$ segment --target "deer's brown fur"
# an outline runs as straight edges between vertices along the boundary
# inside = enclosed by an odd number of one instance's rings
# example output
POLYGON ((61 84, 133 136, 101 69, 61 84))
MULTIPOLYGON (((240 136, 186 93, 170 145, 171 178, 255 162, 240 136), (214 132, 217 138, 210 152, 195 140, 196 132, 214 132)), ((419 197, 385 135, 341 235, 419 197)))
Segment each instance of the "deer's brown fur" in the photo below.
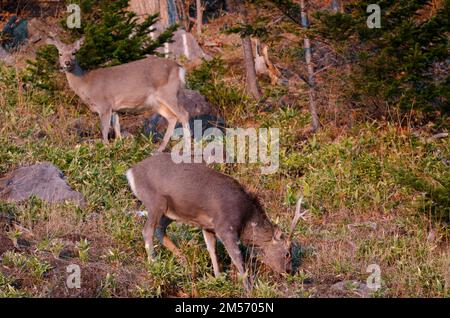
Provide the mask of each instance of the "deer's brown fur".
POLYGON ((173 61, 153 56, 140 60, 116 66, 103 68, 85 72, 80 66, 75 55, 80 48, 82 40, 69 45, 63 43, 56 39, 48 39, 46 43, 55 45, 58 49, 60 65, 67 77, 68 82, 71 88, 92 111, 98 113, 101 121, 103 142, 108 143, 108 133, 112 122, 116 137, 120 139, 121 135, 118 112, 123 111, 139 111, 147 109, 151 109, 167 119, 168 127, 159 151, 164 150, 170 140, 177 122, 181 121, 184 131, 185 141, 190 143, 189 117, 188 113, 178 102, 178 95, 180 90, 185 84, 185 72, 183 68, 173 61))
POLYGON ((132 190, 138 199, 142 201, 148 211, 148 219, 143 234, 150 261, 153 256, 153 237, 154 233, 163 244, 179 256, 181 254, 166 234, 166 228, 173 221, 194 225, 202 229, 213 264, 215 274, 219 275, 219 267, 215 253, 216 236, 222 241, 234 264, 242 276, 246 275, 243 259, 238 242, 254 246, 261 252, 263 261, 277 272, 287 272, 291 270, 290 242, 275 225, 271 223, 256 198, 250 194, 234 179, 209 168, 203 164, 175 164, 172 160, 170 154, 157 154, 133 166, 127 173, 128 181, 132 190))

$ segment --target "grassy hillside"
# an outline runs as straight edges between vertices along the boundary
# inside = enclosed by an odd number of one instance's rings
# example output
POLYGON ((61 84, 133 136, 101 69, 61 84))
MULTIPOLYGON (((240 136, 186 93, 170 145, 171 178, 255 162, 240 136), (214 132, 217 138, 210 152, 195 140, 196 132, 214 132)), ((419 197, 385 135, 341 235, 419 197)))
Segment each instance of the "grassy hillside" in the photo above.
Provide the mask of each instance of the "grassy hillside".
MULTIPOLYGON (((50 94, 39 89, 23 88, 20 75, 11 67, 0 65, 0 176, 22 165, 46 161, 53 163, 63 171, 70 186, 86 195, 87 207, 80 208, 67 204, 52 206, 33 197, 22 204, 0 203, 0 297, 27 296, 90 296, 94 297, 133 296, 145 297, 162 296, 179 296, 222 297, 226 296, 287 297, 335 296, 336 292, 329 288, 336 282, 348 280, 366 281, 368 264, 377 264, 381 267, 382 287, 374 296, 430 296, 435 297, 450 296, 449 256, 449 169, 445 160, 449 157, 449 138, 430 139, 432 132, 426 128, 414 129, 405 123, 367 120, 348 127, 327 125, 315 135, 308 133, 309 118, 306 105, 301 99, 289 106, 278 103, 264 108, 247 99, 233 67, 226 66, 219 75, 209 63, 189 76, 190 86, 199 90, 211 101, 220 107, 229 125, 235 127, 277 127, 281 128, 280 167, 275 175, 262 175, 257 165, 216 165, 216 169, 231 175, 259 196, 272 221, 287 231, 293 215, 297 198, 302 195, 309 210, 308 218, 300 222, 294 234, 301 246, 296 256, 300 261, 299 271, 295 275, 276 276, 268 268, 249 257, 246 264, 256 276, 254 288, 248 295, 243 289, 223 247, 219 247, 219 257, 226 273, 218 280, 213 277, 210 262, 200 230, 183 225, 170 225, 169 233, 187 256, 189 266, 180 265, 168 251, 158 247, 158 260, 153 264, 147 264, 141 233, 144 221, 133 213, 140 208, 128 187, 124 174, 127 168, 151 154, 156 146, 136 128, 144 117, 127 115, 124 120, 124 129, 133 132, 134 136, 112 142, 108 147, 101 144, 97 116, 88 112, 69 91, 50 94), (82 273, 82 288, 71 290, 66 287, 66 266, 79 263, 82 273)), ((276 99, 283 87, 265 87, 265 92, 276 99)), ((357 296, 350 290, 346 296, 357 296)))

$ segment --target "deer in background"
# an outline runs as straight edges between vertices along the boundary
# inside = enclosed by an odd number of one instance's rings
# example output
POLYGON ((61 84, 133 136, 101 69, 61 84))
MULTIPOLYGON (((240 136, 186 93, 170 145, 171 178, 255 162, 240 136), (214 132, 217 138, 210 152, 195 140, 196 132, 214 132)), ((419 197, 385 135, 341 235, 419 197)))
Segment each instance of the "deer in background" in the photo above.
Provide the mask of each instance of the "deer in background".
POLYGON ((173 61, 154 56, 150 56, 144 59, 124 64, 85 72, 80 66, 76 58, 76 53, 82 46, 83 38, 72 44, 68 45, 55 38, 48 38, 47 43, 57 46, 60 65, 66 75, 70 87, 91 110, 99 114, 100 118, 103 143, 108 143, 108 134, 112 122, 116 138, 121 138, 119 118, 117 112, 122 111, 139 111, 150 109, 167 119, 168 127, 163 140, 158 150, 160 152, 165 149, 174 131, 177 121, 182 122, 185 141, 190 145, 190 131, 188 122, 189 118, 188 112, 178 104, 178 91, 185 86, 185 70, 179 65, 173 61))
POLYGON ((187 163, 175 164, 172 160, 170 154, 159 153, 139 163, 127 171, 126 175, 130 186, 134 194, 145 206, 148 212, 148 217, 143 231, 143 235, 149 261, 153 261, 154 257, 153 235, 156 234, 157 239, 177 256, 183 260, 184 258, 179 250, 166 234, 166 228, 174 221, 193 225, 201 228, 212 262, 214 273, 216 277, 220 275, 220 269, 216 253, 216 237, 221 240, 244 282, 245 287, 249 289, 249 282, 244 265, 243 257, 239 248, 239 242, 255 247, 262 257, 262 261, 278 273, 290 272, 292 268, 291 248, 292 244, 291 237, 300 216, 299 204, 291 226, 291 234, 286 237, 277 226, 273 225, 270 221, 256 198, 244 190, 242 186, 234 179, 209 168, 205 164, 187 163))

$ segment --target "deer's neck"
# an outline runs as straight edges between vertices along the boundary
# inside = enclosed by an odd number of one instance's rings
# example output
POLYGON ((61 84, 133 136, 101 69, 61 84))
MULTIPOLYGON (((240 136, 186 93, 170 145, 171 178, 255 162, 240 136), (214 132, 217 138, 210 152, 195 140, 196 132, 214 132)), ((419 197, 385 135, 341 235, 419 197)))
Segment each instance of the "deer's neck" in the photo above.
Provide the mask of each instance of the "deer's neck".
POLYGON ((74 92, 81 97, 82 97, 83 93, 84 92, 87 85, 85 76, 85 72, 82 69, 78 62, 76 62, 74 67, 72 71, 70 72, 66 72, 66 75, 69 85, 74 92))
POLYGON ((241 241, 245 244, 253 245, 258 247, 263 248, 273 240, 274 234, 274 226, 263 212, 259 213, 254 213, 249 219, 246 223, 242 231, 241 236, 241 241))

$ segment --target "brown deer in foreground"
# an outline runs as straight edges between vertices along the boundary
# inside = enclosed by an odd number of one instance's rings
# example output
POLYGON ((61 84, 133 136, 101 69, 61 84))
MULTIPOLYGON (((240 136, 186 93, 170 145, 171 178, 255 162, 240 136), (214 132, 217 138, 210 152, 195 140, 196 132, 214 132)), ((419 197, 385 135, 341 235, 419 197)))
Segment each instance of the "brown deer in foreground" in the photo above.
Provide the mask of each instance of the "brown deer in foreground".
MULTIPOLYGON (((280 229, 271 223, 256 198, 246 192, 240 184, 232 178, 209 168, 203 164, 173 163, 170 154, 157 154, 133 166, 126 174, 130 187, 135 195, 145 206, 148 212, 148 217, 143 232, 144 239, 149 261, 153 261, 154 253, 153 236, 155 232, 158 239, 161 243, 179 257, 183 258, 182 254, 166 234, 166 228, 173 221, 194 225, 202 229, 207 248, 211 258, 215 276, 220 274, 219 265, 216 254, 216 237, 221 240, 244 281, 245 287, 249 287, 243 260, 239 246, 239 241, 246 245, 254 246, 260 252, 263 262, 279 273, 292 271, 291 247, 292 239, 283 235, 280 229)), ((291 235, 299 219, 299 207, 291 226, 291 235)))
POLYGON ((178 93, 185 83, 185 70, 173 61, 154 56, 150 56, 144 59, 112 67, 103 68, 86 72, 82 70, 78 63, 75 55, 82 45, 83 38, 70 45, 65 44, 54 38, 48 38, 47 43, 57 46, 60 65, 65 73, 70 87, 92 111, 98 113, 100 117, 103 142, 108 144, 108 133, 112 122, 116 138, 121 138, 119 119, 117 112, 122 111, 136 111, 152 109, 168 120, 168 127, 162 143, 157 151, 163 151, 169 142, 178 120, 182 123, 186 143, 190 143, 189 116, 187 112, 178 102, 178 93))

